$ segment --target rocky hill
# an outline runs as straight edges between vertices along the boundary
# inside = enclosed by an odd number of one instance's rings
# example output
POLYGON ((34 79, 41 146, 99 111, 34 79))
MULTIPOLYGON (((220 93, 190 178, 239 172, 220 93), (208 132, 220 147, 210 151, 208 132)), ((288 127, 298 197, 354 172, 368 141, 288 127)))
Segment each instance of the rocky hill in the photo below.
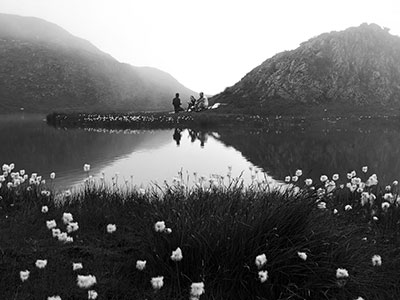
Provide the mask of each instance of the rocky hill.
POLYGON ((337 32, 324 33, 301 44, 297 49, 280 53, 267 60, 250 72, 239 82, 213 98, 212 101, 227 103, 226 108, 230 109, 253 110, 274 113, 294 113, 317 107, 336 110, 345 109, 364 110, 381 108, 394 109, 400 109, 400 38, 390 34, 388 29, 377 25, 364 23, 360 26, 337 32))
POLYGON ((181 94, 181 99, 188 99, 194 92, 185 87, 170 75, 155 68, 137 67, 119 62, 109 55, 103 52, 87 41, 76 37, 56 25, 37 18, 0 14, 0 112, 10 112, 23 108, 27 111, 36 112, 48 112, 56 110, 114 111, 127 110, 137 111, 150 110, 172 110, 171 101, 177 91, 181 94))

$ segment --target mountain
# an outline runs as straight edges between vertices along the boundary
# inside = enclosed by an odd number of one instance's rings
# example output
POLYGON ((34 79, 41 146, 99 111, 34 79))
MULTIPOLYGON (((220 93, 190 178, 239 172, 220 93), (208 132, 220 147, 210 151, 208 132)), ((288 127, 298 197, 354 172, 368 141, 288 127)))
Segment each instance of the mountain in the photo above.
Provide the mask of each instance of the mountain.
POLYGON ((225 108, 230 109, 261 111, 268 113, 293 113, 320 108, 335 110, 349 109, 354 110, 373 110, 379 108, 396 109, 400 108, 400 38, 389 33, 387 28, 382 28, 375 24, 364 24, 358 27, 354 27, 338 32, 324 33, 301 44, 297 49, 280 53, 265 61, 250 72, 237 83, 214 97, 212 101, 226 103, 225 108))
POLYGON ((172 110, 171 102, 177 91, 181 94, 181 99, 188 99, 194 92, 185 87, 169 74, 157 69, 148 67, 137 67, 119 62, 111 56, 101 51, 88 41, 74 36, 55 24, 36 18, 4 14, 0 14, 0 112, 16 111, 23 107, 25 111, 38 112, 48 112, 56 110, 115 111, 172 110))

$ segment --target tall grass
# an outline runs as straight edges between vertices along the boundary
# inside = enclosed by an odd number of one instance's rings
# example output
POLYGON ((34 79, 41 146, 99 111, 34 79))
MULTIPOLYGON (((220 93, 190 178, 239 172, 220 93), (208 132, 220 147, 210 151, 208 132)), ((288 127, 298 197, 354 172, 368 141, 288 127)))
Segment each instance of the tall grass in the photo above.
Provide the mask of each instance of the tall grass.
POLYGON ((99 293, 98 299, 189 299, 192 282, 205 282, 205 293, 200 299, 355 299, 360 296, 366 299, 396 299, 400 297, 400 254, 398 249, 399 209, 395 201, 386 212, 379 208, 386 189, 372 186, 378 199, 372 204, 360 206, 360 193, 339 188, 323 193, 318 188, 325 189, 325 183, 318 183, 314 189, 300 185, 300 189, 268 190, 260 184, 246 187, 233 180, 229 186, 217 185, 206 187, 199 185, 189 189, 177 183, 157 191, 119 190, 89 184, 81 191, 58 201, 42 192, 45 186, 37 182, 6 185, 14 180, 7 178, 0 188, 0 299, 45 299, 55 294, 64 299, 88 299, 88 291, 76 285, 76 275, 96 275, 97 283, 93 288, 99 293), (46 221, 54 219, 62 232, 66 226, 60 221, 64 212, 71 213, 79 225, 79 230, 69 234, 75 240, 71 243, 63 243, 57 240, 46 226, 46 221), (164 276, 164 286, 159 290, 154 290, 150 282, 156 276, 164 276), (171 253, 178 247, 182 249, 183 257, 182 261, 171 261, 171 253), (254 258, 264 253, 268 260, 261 269, 257 268, 254 258), (154 224, 162 220, 172 232, 156 232, 154 224), (371 259, 376 253, 382 257, 382 267, 372 266, 371 259), (335 272, 339 268, 346 268, 349 278, 338 279, 335 272), (36 259, 48 259, 48 265, 43 269, 35 268, 36 259), (26 269, 30 271, 29 279, 22 283, 18 272, 26 269), (260 270, 268 270, 268 280, 261 284, 258 274, 260 270), (136 260, 146 260, 146 268, 141 271, 136 268, 136 260), (72 271, 72 262, 81 262, 84 269, 72 271), (112 233, 107 232, 107 224, 115 224, 117 229, 112 233), (297 252, 306 252, 307 260, 300 258, 297 252), (320 202, 326 202, 327 209, 317 208, 320 202), (344 205, 352 205, 352 209, 345 212, 344 205), (48 213, 42 213, 42 206, 48 206, 48 213))

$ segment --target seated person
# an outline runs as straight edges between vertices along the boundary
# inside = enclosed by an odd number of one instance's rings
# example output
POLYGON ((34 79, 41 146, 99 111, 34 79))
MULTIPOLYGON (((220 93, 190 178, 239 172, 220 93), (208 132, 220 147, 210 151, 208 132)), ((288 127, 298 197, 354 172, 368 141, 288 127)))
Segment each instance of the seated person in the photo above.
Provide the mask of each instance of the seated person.
POLYGON ((203 92, 200 92, 199 97, 200 95, 200 98, 196 100, 196 106, 195 110, 197 111, 201 111, 207 109, 208 107, 208 100, 206 96, 205 97, 203 92))
POLYGON ((173 98, 172 103, 174 107, 175 113, 177 113, 184 110, 183 109, 182 107, 181 109, 181 101, 179 97, 179 93, 176 93, 176 95, 174 99, 173 98))

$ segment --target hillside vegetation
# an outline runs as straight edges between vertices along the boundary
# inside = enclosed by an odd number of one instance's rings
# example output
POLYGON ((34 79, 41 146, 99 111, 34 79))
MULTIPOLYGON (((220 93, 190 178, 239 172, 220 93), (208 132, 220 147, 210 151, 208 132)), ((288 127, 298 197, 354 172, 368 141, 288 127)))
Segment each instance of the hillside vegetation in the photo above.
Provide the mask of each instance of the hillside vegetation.
POLYGON ((365 24, 338 32, 324 33, 301 44, 297 49, 280 53, 267 60, 247 74, 241 81, 213 98, 213 102, 222 102, 230 104, 225 109, 255 110, 273 113, 294 113, 310 110, 317 112, 326 109, 336 111, 355 111, 398 110, 400 106, 400 38, 389 33, 387 29, 374 24, 365 24))
POLYGON ((171 110, 171 101, 177 91, 181 94, 182 99, 188 98, 193 92, 182 85, 169 74, 154 68, 146 67, 136 67, 119 62, 109 55, 103 52, 87 41, 74 36, 58 26, 40 19, 0 14, 0 112, 7 112, 15 111, 24 107, 25 111, 46 112, 57 110, 121 111, 130 110, 136 111, 149 110, 171 110))

